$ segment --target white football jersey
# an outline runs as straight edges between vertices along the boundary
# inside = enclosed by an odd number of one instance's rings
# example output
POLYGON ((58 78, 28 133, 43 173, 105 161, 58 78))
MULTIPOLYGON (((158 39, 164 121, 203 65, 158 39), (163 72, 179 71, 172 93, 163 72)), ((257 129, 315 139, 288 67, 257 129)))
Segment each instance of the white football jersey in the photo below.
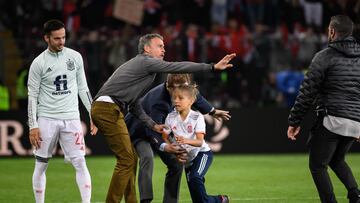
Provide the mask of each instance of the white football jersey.
POLYGON ((29 72, 28 87, 29 101, 28 112, 30 129, 38 126, 37 121, 37 117, 44 117, 63 120, 80 119, 78 105, 78 95, 79 95, 87 110, 90 110, 92 99, 87 84, 85 76, 82 56, 77 51, 64 47, 62 51, 55 53, 52 52, 47 49, 34 59, 31 65, 29 72))
MULTIPOLYGON (((169 128, 164 132, 169 135, 172 131, 175 136, 182 136, 188 139, 196 139, 196 133, 202 133, 206 134, 206 126, 205 122, 204 117, 201 113, 196 111, 190 110, 190 111, 185 120, 182 120, 180 114, 176 111, 169 113, 165 121, 165 125, 169 128)), ((188 162, 192 161, 196 157, 198 152, 209 151, 210 149, 208 144, 204 141, 201 147, 195 147, 187 144, 181 145, 186 149, 188 153, 188 162)))

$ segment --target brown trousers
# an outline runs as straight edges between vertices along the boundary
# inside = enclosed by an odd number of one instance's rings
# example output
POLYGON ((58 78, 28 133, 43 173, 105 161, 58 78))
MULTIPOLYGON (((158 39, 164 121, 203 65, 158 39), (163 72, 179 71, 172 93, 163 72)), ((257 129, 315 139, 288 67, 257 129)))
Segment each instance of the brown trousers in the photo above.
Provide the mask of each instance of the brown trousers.
POLYGON ((124 195, 125 197, 125 203, 136 203, 137 201, 136 196, 135 183, 137 156, 135 151, 131 143, 128 131, 124 120, 124 116, 119 106, 113 103, 94 101, 91 110, 91 114, 93 122, 104 136, 109 147, 115 155, 117 160, 108 192, 106 200, 107 203, 119 203, 124 195))

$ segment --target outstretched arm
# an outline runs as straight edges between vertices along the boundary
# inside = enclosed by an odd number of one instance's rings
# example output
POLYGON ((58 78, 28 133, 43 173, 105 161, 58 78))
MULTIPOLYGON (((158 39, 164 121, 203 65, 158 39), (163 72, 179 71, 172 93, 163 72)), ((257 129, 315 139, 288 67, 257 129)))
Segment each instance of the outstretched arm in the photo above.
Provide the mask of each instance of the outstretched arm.
POLYGON ((194 102, 193 107, 200 111, 202 114, 206 114, 208 113, 216 119, 220 121, 221 119, 225 120, 229 120, 231 117, 229 113, 229 111, 227 111, 216 109, 199 93, 197 95, 195 103, 194 102))
POLYGON ((216 119, 220 121, 221 119, 226 120, 230 120, 231 116, 229 113, 229 111, 226 111, 218 109, 214 109, 215 112, 213 113, 210 112, 209 115, 211 115, 216 119))
POLYGON ((233 65, 228 63, 237 55, 234 53, 227 55, 217 63, 214 65, 214 69, 217 70, 223 70, 228 68, 233 67, 233 65))
POLYGON ((204 71, 219 70, 223 70, 232 67, 233 65, 228 63, 237 55, 234 53, 227 55, 217 63, 213 65, 205 63, 197 63, 188 61, 176 62, 169 62, 150 57, 148 58, 144 61, 144 65, 149 72, 156 73, 191 73, 204 71))

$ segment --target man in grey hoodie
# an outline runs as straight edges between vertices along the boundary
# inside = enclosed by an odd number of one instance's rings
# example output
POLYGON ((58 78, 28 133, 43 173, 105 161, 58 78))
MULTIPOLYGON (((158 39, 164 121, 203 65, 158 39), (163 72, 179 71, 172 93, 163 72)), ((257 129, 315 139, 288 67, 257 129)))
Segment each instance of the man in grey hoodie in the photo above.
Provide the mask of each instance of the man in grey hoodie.
POLYGON ((213 64, 186 62, 167 62, 163 60, 165 53, 164 45, 162 36, 158 34, 148 34, 140 37, 138 47, 139 54, 119 67, 105 83, 95 97, 91 112, 92 119, 96 125, 103 134, 110 148, 116 156, 117 160, 108 192, 106 202, 120 202, 124 195, 126 203, 133 203, 137 202, 136 198, 135 185, 136 163, 137 163, 135 151, 132 146, 122 111, 126 108, 149 128, 161 134, 164 125, 155 123, 144 111, 139 100, 148 90, 155 78, 157 73, 185 73, 205 71, 223 70, 233 66, 229 63, 237 54, 231 54, 227 55, 217 63, 213 64))

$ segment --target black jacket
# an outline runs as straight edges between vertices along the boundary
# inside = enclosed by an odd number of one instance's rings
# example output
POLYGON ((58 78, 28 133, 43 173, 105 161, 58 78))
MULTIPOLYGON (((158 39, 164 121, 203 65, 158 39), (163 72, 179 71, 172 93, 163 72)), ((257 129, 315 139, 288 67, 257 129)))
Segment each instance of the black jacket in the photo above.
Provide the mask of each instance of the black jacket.
POLYGON ((290 126, 299 126, 305 115, 312 105, 316 105, 317 108, 326 109, 328 115, 346 118, 360 122, 360 44, 357 43, 353 37, 349 37, 329 43, 328 47, 322 50, 315 55, 306 74, 297 97, 294 105, 290 112, 288 122, 290 126))

